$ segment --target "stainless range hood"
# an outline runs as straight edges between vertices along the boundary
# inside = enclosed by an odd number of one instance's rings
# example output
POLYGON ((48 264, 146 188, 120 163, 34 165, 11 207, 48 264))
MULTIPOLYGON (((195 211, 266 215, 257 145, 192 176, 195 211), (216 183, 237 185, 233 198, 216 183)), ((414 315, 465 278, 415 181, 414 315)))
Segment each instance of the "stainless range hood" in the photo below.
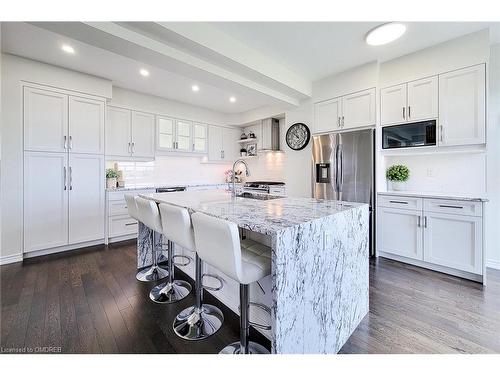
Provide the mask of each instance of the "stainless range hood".
POLYGON ((261 151, 265 152, 274 151, 280 151, 280 129, 279 120, 274 118, 268 118, 261 121, 262 127, 262 146, 261 151))

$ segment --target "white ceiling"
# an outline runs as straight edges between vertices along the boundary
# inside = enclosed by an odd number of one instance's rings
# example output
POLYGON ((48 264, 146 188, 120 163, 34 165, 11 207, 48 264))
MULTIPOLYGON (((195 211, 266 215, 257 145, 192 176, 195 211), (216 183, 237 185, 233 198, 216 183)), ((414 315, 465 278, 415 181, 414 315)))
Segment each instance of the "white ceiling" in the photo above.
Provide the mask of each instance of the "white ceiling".
POLYGON ((32 24, 17 22, 2 22, 2 51, 109 79, 117 86, 226 113, 240 113, 265 107, 285 109, 310 95, 312 81, 376 60, 385 61, 482 29, 490 27, 492 42, 500 42, 500 23, 451 23, 443 22, 407 23, 407 33, 400 39, 388 45, 376 47, 368 46, 364 40, 366 32, 383 22, 284 22, 176 23, 48 22, 32 24), (76 55, 67 55, 59 49, 64 42, 70 44, 76 49, 76 55), (140 68, 147 68, 151 75, 146 79, 138 73, 140 68), (194 94, 190 87, 196 83, 201 90, 194 94), (236 103, 229 103, 229 96, 237 97, 236 103))
POLYGON ((218 22, 209 24, 278 61, 297 73, 305 76, 314 81, 325 77, 374 60, 385 61, 476 31, 492 26, 494 42, 500 42, 500 23, 470 22, 404 22, 407 26, 407 31, 402 38, 390 44, 383 46, 373 47, 366 44, 364 39, 368 31, 384 22, 218 22))
POLYGON ((190 104, 207 108, 224 113, 238 113, 268 105, 275 102, 264 95, 235 87, 233 91, 225 87, 218 87, 205 83, 198 79, 191 78, 175 73, 93 46, 78 41, 26 23, 10 22, 2 22, 2 51, 108 79, 116 86, 190 104), (65 43, 69 44, 77 50, 73 56, 63 52, 60 47, 65 43), (146 68, 150 73, 150 77, 144 78, 139 73, 140 68, 146 68), (197 84, 200 88, 199 92, 195 93, 190 89, 193 84, 197 84), (235 96, 238 100, 234 103, 229 102, 229 96, 235 96))

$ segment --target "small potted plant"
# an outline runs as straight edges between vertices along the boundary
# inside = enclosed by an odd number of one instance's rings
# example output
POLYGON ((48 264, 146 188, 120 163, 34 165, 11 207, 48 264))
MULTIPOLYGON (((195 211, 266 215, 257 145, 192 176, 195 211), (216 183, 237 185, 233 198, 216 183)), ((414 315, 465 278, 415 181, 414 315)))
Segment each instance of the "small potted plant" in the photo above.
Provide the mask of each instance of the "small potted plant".
POLYGON ((115 189, 117 185, 118 171, 117 171, 114 169, 108 169, 107 168, 106 173, 107 189, 115 189))
POLYGON ((408 168, 404 165, 393 165, 386 170, 386 176, 387 180, 391 182, 392 191, 393 190, 399 191, 404 189, 404 185, 409 178, 410 173, 408 168))

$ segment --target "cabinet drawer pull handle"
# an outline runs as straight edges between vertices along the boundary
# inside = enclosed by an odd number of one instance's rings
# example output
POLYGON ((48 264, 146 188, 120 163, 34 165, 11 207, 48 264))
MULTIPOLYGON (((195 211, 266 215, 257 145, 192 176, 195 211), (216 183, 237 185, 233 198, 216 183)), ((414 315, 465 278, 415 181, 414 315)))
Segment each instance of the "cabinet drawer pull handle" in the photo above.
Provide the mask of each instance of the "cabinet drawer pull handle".
POLYGON ((67 185, 66 180, 67 182, 67 175, 66 168, 64 165, 63 170, 63 174, 64 186, 64 190, 67 190, 67 185))
POLYGON ((72 148, 73 142, 72 144, 73 140, 72 142, 72 137, 70 134, 69 139, 69 147, 70 151, 72 148))
POLYGON ((72 190, 73 189, 72 184, 72 168, 70 165, 69 170, 69 190, 72 190))
POLYGON ((411 117, 411 108, 412 107, 408 106, 408 119, 412 118, 411 117))
POLYGON ((424 216, 424 228, 427 228, 427 216, 424 216))
POLYGON ((134 223, 127 223, 124 225, 129 226, 135 225, 139 224, 136 222, 134 223))
POLYGON ((67 149, 67 136, 66 135, 63 137, 64 141, 64 147, 63 145, 64 149, 67 149))
POLYGON ((440 125, 440 141, 443 142, 444 140, 444 129, 443 125, 440 125))
POLYGON ((390 200, 390 203, 403 204, 408 204, 408 202, 406 201, 400 201, 390 200))
POLYGON ((405 107, 403 107, 402 110, 403 119, 405 119, 405 107))
POLYGON ((421 227, 421 216, 418 216, 417 219, 417 227, 421 227))
POLYGON ((446 208, 450 208, 461 209, 465 208, 462 206, 448 205, 440 204, 439 207, 446 208))

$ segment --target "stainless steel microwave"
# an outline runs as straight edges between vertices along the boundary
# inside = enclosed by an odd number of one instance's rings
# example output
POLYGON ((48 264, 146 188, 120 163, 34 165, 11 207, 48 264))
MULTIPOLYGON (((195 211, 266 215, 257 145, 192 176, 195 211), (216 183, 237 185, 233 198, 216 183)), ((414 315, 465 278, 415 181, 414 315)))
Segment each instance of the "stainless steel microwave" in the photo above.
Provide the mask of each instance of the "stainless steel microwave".
POLYGON ((436 120, 430 120, 428 121, 417 122, 383 127, 382 130, 382 149, 408 148, 411 147, 434 146, 436 145, 436 120))

